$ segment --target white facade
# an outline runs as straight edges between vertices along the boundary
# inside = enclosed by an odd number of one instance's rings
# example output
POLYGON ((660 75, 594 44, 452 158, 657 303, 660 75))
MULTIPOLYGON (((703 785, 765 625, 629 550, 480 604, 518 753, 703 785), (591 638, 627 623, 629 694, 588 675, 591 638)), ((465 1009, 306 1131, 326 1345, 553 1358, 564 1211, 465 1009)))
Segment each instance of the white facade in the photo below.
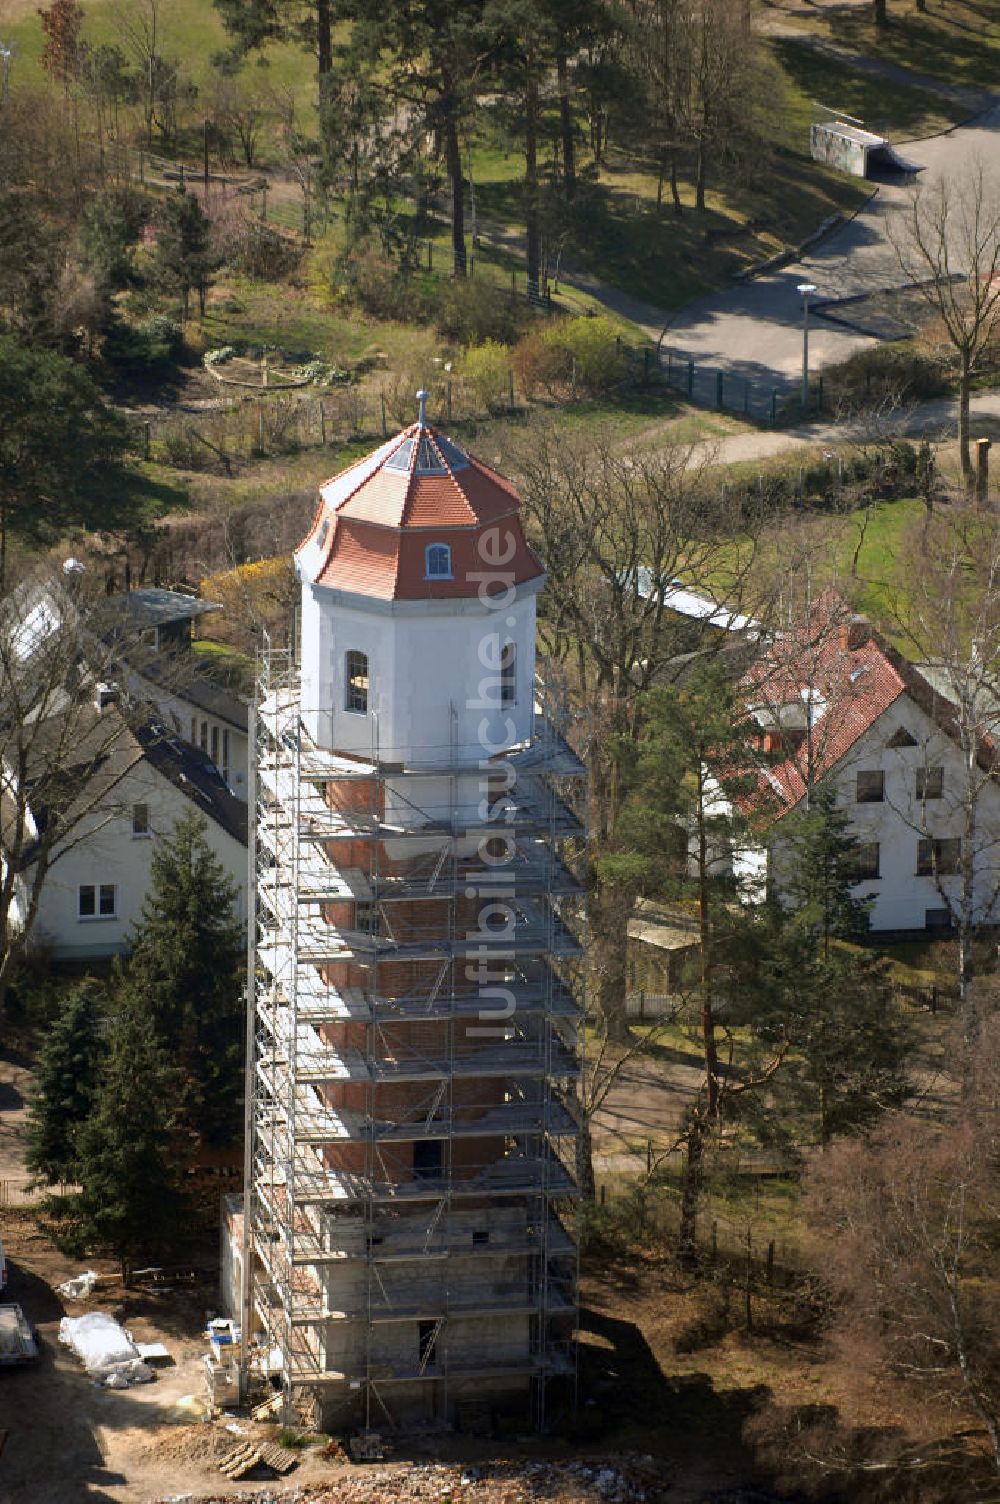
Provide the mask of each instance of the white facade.
MULTIPOLYGON (((46 949, 55 959, 84 959, 126 952, 151 881, 151 865, 157 839, 170 834, 175 823, 194 808, 189 798, 147 763, 139 762, 116 783, 105 810, 96 810, 79 821, 67 850, 57 851, 43 886, 39 910, 31 938, 32 947, 46 949), (147 825, 146 832, 136 832, 135 825, 147 825)), ((246 920, 247 847, 209 818, 205 835, 209 845, 238 889, 237 911, 241 924, 246 920)), ((25 881, 30 884, 31 871, 26 872, 25 881)))
POLYGON ((517 587, 503 607, 497 609, 474 598, 387 602, 304 582, 302 601, 302 703, 304 724, 317 744, 348 753, 427 766, 465 760, 473 764, 503 748, 529 739, 532 734, 536 596, 543 580, 539 578, 517 587), (363 653, 368 661, 367 712, 349 709, 348 653, 363 653), (515 651, 513 703, 501 704, 499 655, 509 642, 515 651))
MULTIPOLYGON (((865 848, 862 854, 878 873, 857 883, 856 896, 872 900, 870 926, 873 931, 923 931, 947 926, 947 906, 959 903, 961 877, 933 871, 927 841, 961 841, 965 829, 968 777, 960 747, 905 693, 875 720, 824 780, 837 786, 839 804, 850 814, 850 832, 865 848), (918 781, 924 785, 926 797, 918 798, 918 781), (912 738, 914 745, 898 745, 905 738, 912 738)), ((973 847, 977 923, 1000 921, 997 889, 1000 882, 1000 788, 977 767, 974 777, 976 825, 973 847)), ((780 891, 782 862, 787 860, 779 821, 771 842, 771 874, 780 891)), ((947 867, 956 847, 938 848, 938 868, 947 867)))

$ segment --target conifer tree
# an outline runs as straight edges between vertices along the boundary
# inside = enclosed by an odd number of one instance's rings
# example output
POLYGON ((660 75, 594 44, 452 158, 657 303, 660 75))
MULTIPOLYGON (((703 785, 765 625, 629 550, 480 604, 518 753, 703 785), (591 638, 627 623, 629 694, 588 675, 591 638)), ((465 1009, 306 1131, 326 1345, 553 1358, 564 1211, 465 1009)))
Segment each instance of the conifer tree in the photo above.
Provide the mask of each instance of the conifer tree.
POLYGON ((698 914, 699 943, 696 974, 691 978, 681 1016, 690 1009, 691 1035, 702 1055, 703 1080, 687 1112, 682 1133, 685 1157, 681 1196, 680 1252, 685 1258, 694 1255, 697 1210, 704 1184, 706 1150, 723 1122, 745 1113, 782 1064, 789 1044, 778 1032, 766 1042, 761 1035, 742 1040, 740 1060, 732 1059, 737 1044, 731 1028, 734 999, 741 994, 746 934, 754 920, 743 915, 744 884, 740 880, 741 861, 752 834, 740 809, 757 781, 748 757, 755 730, 722 662, 711 658, 693 666, 682 684, 653 688, 643 701, 644 723, 640 740, 631 750, 623 743, 618 763, 628 790, 616 828, 617 849, 600 858, 600 880, 630 884, 632 897, 641 891, 682 901, 698 914))
POLYGON ((91 1112, 106 1048, 99 1030, 101 1010, 98 988, 89 980, 76 985, 64 995, 59 1012, 46 1037, 35 1066, 35 1090, 28 1113, 26 1165, 38 1181, 50 1186, 77 1181, 78 1133, 91 1112))
POLYGON ((835 1135, 862 1130, 886 1108, 900 1105, 908 1091, 906 1064, 912 1037, 904 1014, 894 1000, 886 961, 856 943, 866 929, 869 903, 856 896, 859 846, 833 788, 822 784, 813 794, 808 811, 796 812, 782 822, 782 863, 785 903, 769 905, 770 944, 764 947, 767 976, 759 968, 749 1001, 757 1030, 765 1036, 777 1029, 792 1040, 794 1051, 779 1087, 786 1097, 816 1116, 820 1143, 827 1144, 835 1135))
POLYGON ((88 1243, 109 1248, 119 1260, 125 1286, 141 1255, 162 1259, 164 1251, 182 1243, 184 1201, 177 1170, 184 1157, 178 1154, 174 1107, 176 1082, 141 1000, 126 983, 120 988, 112 1026, 107 1059, 98 1084, 92 1114, 78 1136, 78 1173, 81 1189, 78 1205, 78 1228, 88 1243))
POLYGON ((235 914, 236 889, 206 842, 204 820, 194 812, 178 821, 171 835, 160 842, 152 860, 152 880, 134 938, 128 970, 129 985, 146 1010, 156 1036, 167 1057, 180 1073, 180 1110, 184 1124, 207 1144, 231 1143, 239 1135, 242 1082, 244 939, 235 914))
POLYGON ((183 318, 187 319, 191 290, 198 292, 200 314, 204 315, 206 295, 213 271, 217 268, 218 260, 210 247, 210 224, 197 198, 191 193, 182 191, 164 200, 159 216, 158 233, 152 261, 152 279, 166 291, 178 293, 181 297, 183 318))

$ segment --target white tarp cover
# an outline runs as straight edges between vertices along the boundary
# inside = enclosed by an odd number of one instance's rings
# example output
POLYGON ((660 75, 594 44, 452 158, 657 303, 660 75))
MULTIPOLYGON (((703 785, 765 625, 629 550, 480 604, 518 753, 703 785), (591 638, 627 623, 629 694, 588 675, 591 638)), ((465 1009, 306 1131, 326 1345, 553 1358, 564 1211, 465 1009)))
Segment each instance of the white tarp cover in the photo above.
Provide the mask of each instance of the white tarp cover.
POLYGON ((57 1286, 57 1293, 66 1299, 81 1300, 88 1298, 96 1287, 99 1277, 95 1271, 86 1271, 57 1286))
POLYGON ((106 1313, 94 1312, 78 1317, 65 1317, 60 1323, 59 1340, 70 1348, 83 1363, 90 1376, 116 1388, 137 1382, 144 1382, 153 1377, 151 1370, 141 1362, 137 1348, 123 1328, 106 1313))

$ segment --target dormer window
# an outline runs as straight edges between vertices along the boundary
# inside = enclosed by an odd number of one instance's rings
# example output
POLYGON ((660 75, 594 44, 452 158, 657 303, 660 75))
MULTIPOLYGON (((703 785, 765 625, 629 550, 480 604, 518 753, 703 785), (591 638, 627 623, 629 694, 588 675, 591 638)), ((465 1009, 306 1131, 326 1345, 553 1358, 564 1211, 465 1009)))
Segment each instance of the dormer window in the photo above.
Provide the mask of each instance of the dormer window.
POLYGON ((318 545, 321 549, 325 544, 329 533, 330 525, 329 519, 325 519, 321 526, 318 537, 318 545))
POLYGON ((430 579, 449 579, 453 578, 452 571, 451 549, 448 545, 437 543, 428 546, 425 550, 425 578, 430 579))
POLYGON ((368 709, 369 676, 367 655, 359 651, 351 650, 345 656, 345 707, 347 711, 366 714, 368 709))

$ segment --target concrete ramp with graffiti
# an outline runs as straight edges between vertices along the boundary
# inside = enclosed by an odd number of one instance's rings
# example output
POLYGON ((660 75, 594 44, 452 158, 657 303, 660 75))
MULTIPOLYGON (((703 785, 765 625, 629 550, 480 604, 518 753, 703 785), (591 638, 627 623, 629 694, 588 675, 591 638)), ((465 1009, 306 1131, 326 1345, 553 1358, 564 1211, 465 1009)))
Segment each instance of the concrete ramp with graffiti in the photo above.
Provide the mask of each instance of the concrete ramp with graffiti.
POLYGON ((814 123, 811 128, 811 154, 814 159, 856 176, 874 180, 914 175, 922 169, 900 155, 887 138, 868 131, 855 122, 838 119, 832 122, 814 123))

